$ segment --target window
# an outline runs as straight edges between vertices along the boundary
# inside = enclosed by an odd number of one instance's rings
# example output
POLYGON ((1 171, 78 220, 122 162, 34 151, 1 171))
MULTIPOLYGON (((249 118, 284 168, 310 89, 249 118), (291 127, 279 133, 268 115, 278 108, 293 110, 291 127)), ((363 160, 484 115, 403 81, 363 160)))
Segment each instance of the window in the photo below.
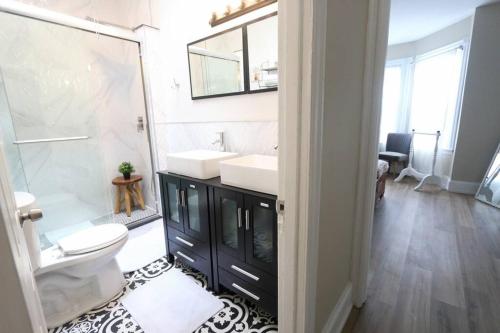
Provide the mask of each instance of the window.
POLYGON ((392 66, 387 66, 385 70, 382 105, 382 115, 380 133, 380 142, 384 144, 388 133, 395 132, 399 132, 400 130, 402 98, 402 83, 403 65, 394 65, 392 66))
POLYGON ((453 149, 454 145, 457 110, 457 105, 459 94, 461 75, 463 52, 462 48, 456 48, 456 49, 421 59, 417 59, 415 64, 409 124, 410 129, 414 129, 419 132, 432 132, 441 131, 440 146, 446 149, 453 149))
POLYGON ((463 46, 453 45, 413 58, 408 61, 403 60, 386 66, 383 92, 381 125, 380 132, 380 142, 385 143, 388 132, 410 132, 413 128, 418 132, 430 132, 441 131, 440 148, 453 150, 457 131, 458 107, 462 78, 463 56, 463 46))

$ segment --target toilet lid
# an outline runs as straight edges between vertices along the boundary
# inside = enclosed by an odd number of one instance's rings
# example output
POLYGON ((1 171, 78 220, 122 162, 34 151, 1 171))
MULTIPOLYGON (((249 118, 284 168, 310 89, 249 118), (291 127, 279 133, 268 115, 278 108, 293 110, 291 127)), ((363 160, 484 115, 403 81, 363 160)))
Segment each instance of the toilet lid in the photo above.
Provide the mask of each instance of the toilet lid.
POLYGON ((104 224, 80 231, 63 238, 57 241, 59 246, 65 255, 73 255, 91 252, 107 247, 123 239, 128 234, 128 230, 124 225, 118 224, 104 224))

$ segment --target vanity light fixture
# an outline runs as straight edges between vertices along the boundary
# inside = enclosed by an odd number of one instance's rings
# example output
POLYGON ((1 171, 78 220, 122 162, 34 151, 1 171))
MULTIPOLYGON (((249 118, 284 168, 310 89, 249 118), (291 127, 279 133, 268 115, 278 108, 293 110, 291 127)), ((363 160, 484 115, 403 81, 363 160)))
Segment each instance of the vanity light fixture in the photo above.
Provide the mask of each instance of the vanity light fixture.
POLYGON ((235 6, 227 5, 223 13, 220 14, 214 11, 211 18, 209 22, 212 27, 216 26, 251 12, 269 5, 278 1, 279 0, 240 0, 240 4, 235 6))

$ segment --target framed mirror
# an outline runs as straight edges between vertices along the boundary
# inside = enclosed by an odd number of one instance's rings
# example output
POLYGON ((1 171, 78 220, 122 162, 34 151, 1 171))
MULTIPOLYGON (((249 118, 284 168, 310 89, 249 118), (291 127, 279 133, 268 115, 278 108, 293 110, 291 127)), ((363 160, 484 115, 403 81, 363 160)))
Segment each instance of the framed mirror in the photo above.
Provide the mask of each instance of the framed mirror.
POLYGON ((251 92, 276 89, 278 85, 278 17, 273 15, 247 25, 248 54, 249 70, 249 88, 251 92))
POLYGON ((476 199, 496 207, 500 209, 500 142, 499 144, 484 178, 476 194, 476 199))
POLYGON ((210 97, 223 96, 241 93, 245 91, 244 74, 243 41, 243 28, 239 28, 230 30, 190 44, 188 46, 189 65, 191 85, 191 94, 193 99, 210 97))
POLYGON ((191 96, 193 100, 199 99, 270 91, 277 90, 278 84, 278 17, 276 12, 233 28, 188 44, 187 48, 191 89, 191 96))

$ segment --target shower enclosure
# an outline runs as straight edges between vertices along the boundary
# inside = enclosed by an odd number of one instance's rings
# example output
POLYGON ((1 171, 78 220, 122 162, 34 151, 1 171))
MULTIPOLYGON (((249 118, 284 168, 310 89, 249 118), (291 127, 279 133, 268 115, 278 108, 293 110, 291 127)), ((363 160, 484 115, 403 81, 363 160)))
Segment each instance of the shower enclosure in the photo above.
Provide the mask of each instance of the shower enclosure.
POLYGON ((0 12, 0 122, 0 139, 3 143, 9 166, 9 172, 15 191, 29 192, 35 195, 38 206, 44 211, 44 218, 37 222, 42 243, 47 246, 69 233, 101 223, 134 223, 157 215, 157 207, 150 141, 147 126, 141 127, 141 119, 147 124, 147 119, 139 43, 18 15, 0 12), (114 177, 119 176, 117 168, 122 161, 131 161, 137 173, 143 176, 142 186, 146 209, 135 209, 129 218, 124 213, 113 214, 115 189, 111 182, 114 177))

